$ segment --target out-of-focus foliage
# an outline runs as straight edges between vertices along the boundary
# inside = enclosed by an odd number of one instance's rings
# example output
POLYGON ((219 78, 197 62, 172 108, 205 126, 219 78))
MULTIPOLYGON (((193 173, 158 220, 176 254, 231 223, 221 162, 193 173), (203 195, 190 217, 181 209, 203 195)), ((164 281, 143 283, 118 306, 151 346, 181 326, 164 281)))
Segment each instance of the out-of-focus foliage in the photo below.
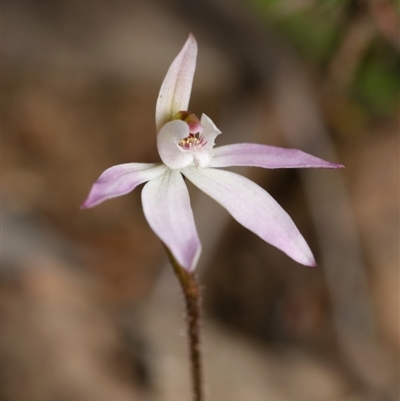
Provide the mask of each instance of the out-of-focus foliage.
POLYGON ((252 0, 255 6, 262 14, 268 24, 273 26, 278 29, 307 57, 317 62, 322 62, 327 59, 334 48, 339 38, 339 32, 338 27, 341 22, 341 15, 343 11, 343 7, 347 1, 331 0, 326 1, 320 4, 310 1, 300 1, 252 0))
POLYGON ((354 94, 359 98, 361 103, 379 113, 385 114, 391 111, 396 111, 398 104, 400 84, 400 61, 396 54, 387 46, 378 45, 372 46, 370 53, 365 57, 357 75, 354 80, 352 89, 354 94))
MULTIPOLYGON (((252 0, 252 6, 268 25, 279 31, 291 43, 295 49, 319 71, 324 80, 326 74, 333 85, 337 84, 335 77, 346 75, 344 88, 346 93, 366 112, 375 115, 388 115, 397 111, 400 87, 400 62, 399 53, 387 39, 378 24, 377 19, 383 16, 374 16, 375 11, 368 2, 344 0, 252 0), (335 69, 333 78, 331 69, 335 69)), ((388 3, 393 16, 398 19, 400 11, 400 2, 388 3)))

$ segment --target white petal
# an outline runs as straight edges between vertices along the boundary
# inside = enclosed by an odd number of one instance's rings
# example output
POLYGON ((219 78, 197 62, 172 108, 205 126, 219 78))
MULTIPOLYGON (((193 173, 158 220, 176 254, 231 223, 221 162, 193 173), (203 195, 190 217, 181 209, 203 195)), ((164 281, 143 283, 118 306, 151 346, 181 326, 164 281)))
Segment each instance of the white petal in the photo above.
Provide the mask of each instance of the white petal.
POLYGON ((211 152, 203 147, 204 148, 194 150, 192 151, 193 159, 195 160, 193 160, 195 167, 205 168, 208 167, 211 161, 211 152))
POLYGON ((166 171, 167 167, 160 164, 136 163, 127 163, 125 164, 117 165, 105 170, 94 184, 87 198, 80 208, 90 208, 95 206, 108 199, 124 195, 132 191, 137 186, 160 175, 166 171))
POLYGON ((190 34, 184 46, 171 65, 163 82, 160 90, 156 106, 156 128, 158 132, 164 124, 171 120, 174 115, 179 111, 188 110, 189 103, 193 79, 196 65, 197 51, 197 43, 193 35, 190 34))
POLYGON ((316 157, 296 149, 291 149, 251 143, 242 143, 218 147, 213 150, 213 157, 210 167, 217 167, 242 166, 253 166, 271 169, 280 168, 342 168, 342 165, 328 162, 316 157))
POLYGON ((201 118, 201 123, 204 128, 201 134, 206 142, 207 142, 205 146, 204 147, 205 149, 210 150, 214 147, 216 137, 220 134, 221 134, 221 132, 216 126, 214 123, 207 115, 203 114, 201 118))
POLYGON ((157 136, 157 145, 159 154, 161 159, 165 165, 172 169, 179 169, 187 166, 193 162, 193 156, 179 147, 179 140, 185 138, 189 135, 189 127, 187 123, 181 120, 175 120, 170 122, 169 122, 162 127, 157 136))
POLYGON ((270 244, 281 250, 297 262, 309 266, 315 266, 314 258, 307 244, 290 217, 269 194, 256 184, 246 178, 231 172, 211 168, 203 169, 197 169, 190 166, 181 172, 200 189, 219 203, 241 224, 270 244))
POLYGON ((178 171, 168 170, 166 173, 147 183, 143 189, 142 194, 142 199, 144 214, 150 226, 163 243, 166 245, 180 265, 188 271, 193 271, 196 265, 201 252, 201 246, 196 229, 187 188, 182 176, 178 171))

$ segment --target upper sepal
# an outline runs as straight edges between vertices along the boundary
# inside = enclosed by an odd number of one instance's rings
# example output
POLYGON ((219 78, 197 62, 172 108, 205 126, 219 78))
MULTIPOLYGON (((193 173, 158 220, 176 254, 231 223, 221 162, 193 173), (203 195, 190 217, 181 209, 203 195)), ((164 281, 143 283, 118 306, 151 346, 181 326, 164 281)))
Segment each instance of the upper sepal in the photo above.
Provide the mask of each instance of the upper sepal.
POLYGON ((197 51, 197 43, 193 35, 190 34, 184 46, 171 65, 161 86, 156 106, 156 128, 158 132, 164 124, 171 120, 176 113, 182 110, 188 110, 189 101, 191 93, 192 84, 196 65, 197 51))

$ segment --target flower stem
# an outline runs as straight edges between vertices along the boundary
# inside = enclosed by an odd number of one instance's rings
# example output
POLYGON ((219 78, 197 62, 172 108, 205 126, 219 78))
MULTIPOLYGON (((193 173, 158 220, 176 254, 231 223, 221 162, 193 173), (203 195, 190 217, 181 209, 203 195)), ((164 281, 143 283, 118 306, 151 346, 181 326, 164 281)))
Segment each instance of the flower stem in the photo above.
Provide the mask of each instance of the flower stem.
POLYGON ((187 322, 188 326, 187 330, 189 339, 189 349, 192 372, 193 391, 194 401, 202 401, 202 373, 201 358, 200 335, 200 301, 201 303, 200 290, 196 278, 194 274, 183 269, 175 259, 169 250, 166 248, 167 254, 182 288, 186 304, 187 322))

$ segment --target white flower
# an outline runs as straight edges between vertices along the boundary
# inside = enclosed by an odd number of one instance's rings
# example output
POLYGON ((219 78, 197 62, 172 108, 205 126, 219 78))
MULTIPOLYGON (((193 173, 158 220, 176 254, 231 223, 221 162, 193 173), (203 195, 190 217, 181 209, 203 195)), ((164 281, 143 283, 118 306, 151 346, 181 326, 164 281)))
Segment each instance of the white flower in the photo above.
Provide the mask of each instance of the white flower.
POLYGON ((221 133, 209 117, 203 114, 200 121, 188 109, 197 55, 197 44, 194 36, 190 36, 170 67, 161 87, 156 107, 157 146, 163 164, 129 163, 115 166, 106 170, 94 184, 81 208, 90 208, 108 199, 126 194, 142 183, 147 182, 142 191, 142 199, 144 214, 151 228, 172 253, 180 265, 188 271, 194 270, 201 252, 201 244, 197 233, 184 176, 200 189, 218 202, 240 223, 265 241, 278 248, 299 263, 310 266, 315 266, 314 256, 290 217, 268 193, 256 184, 242 176, 218 168, 233 166, 252 166, 266 168, 339 168, 343 166, 325 161, 295 149, 288 149, 248 143, 228 145, 214 148, 215 139, 221 133))

